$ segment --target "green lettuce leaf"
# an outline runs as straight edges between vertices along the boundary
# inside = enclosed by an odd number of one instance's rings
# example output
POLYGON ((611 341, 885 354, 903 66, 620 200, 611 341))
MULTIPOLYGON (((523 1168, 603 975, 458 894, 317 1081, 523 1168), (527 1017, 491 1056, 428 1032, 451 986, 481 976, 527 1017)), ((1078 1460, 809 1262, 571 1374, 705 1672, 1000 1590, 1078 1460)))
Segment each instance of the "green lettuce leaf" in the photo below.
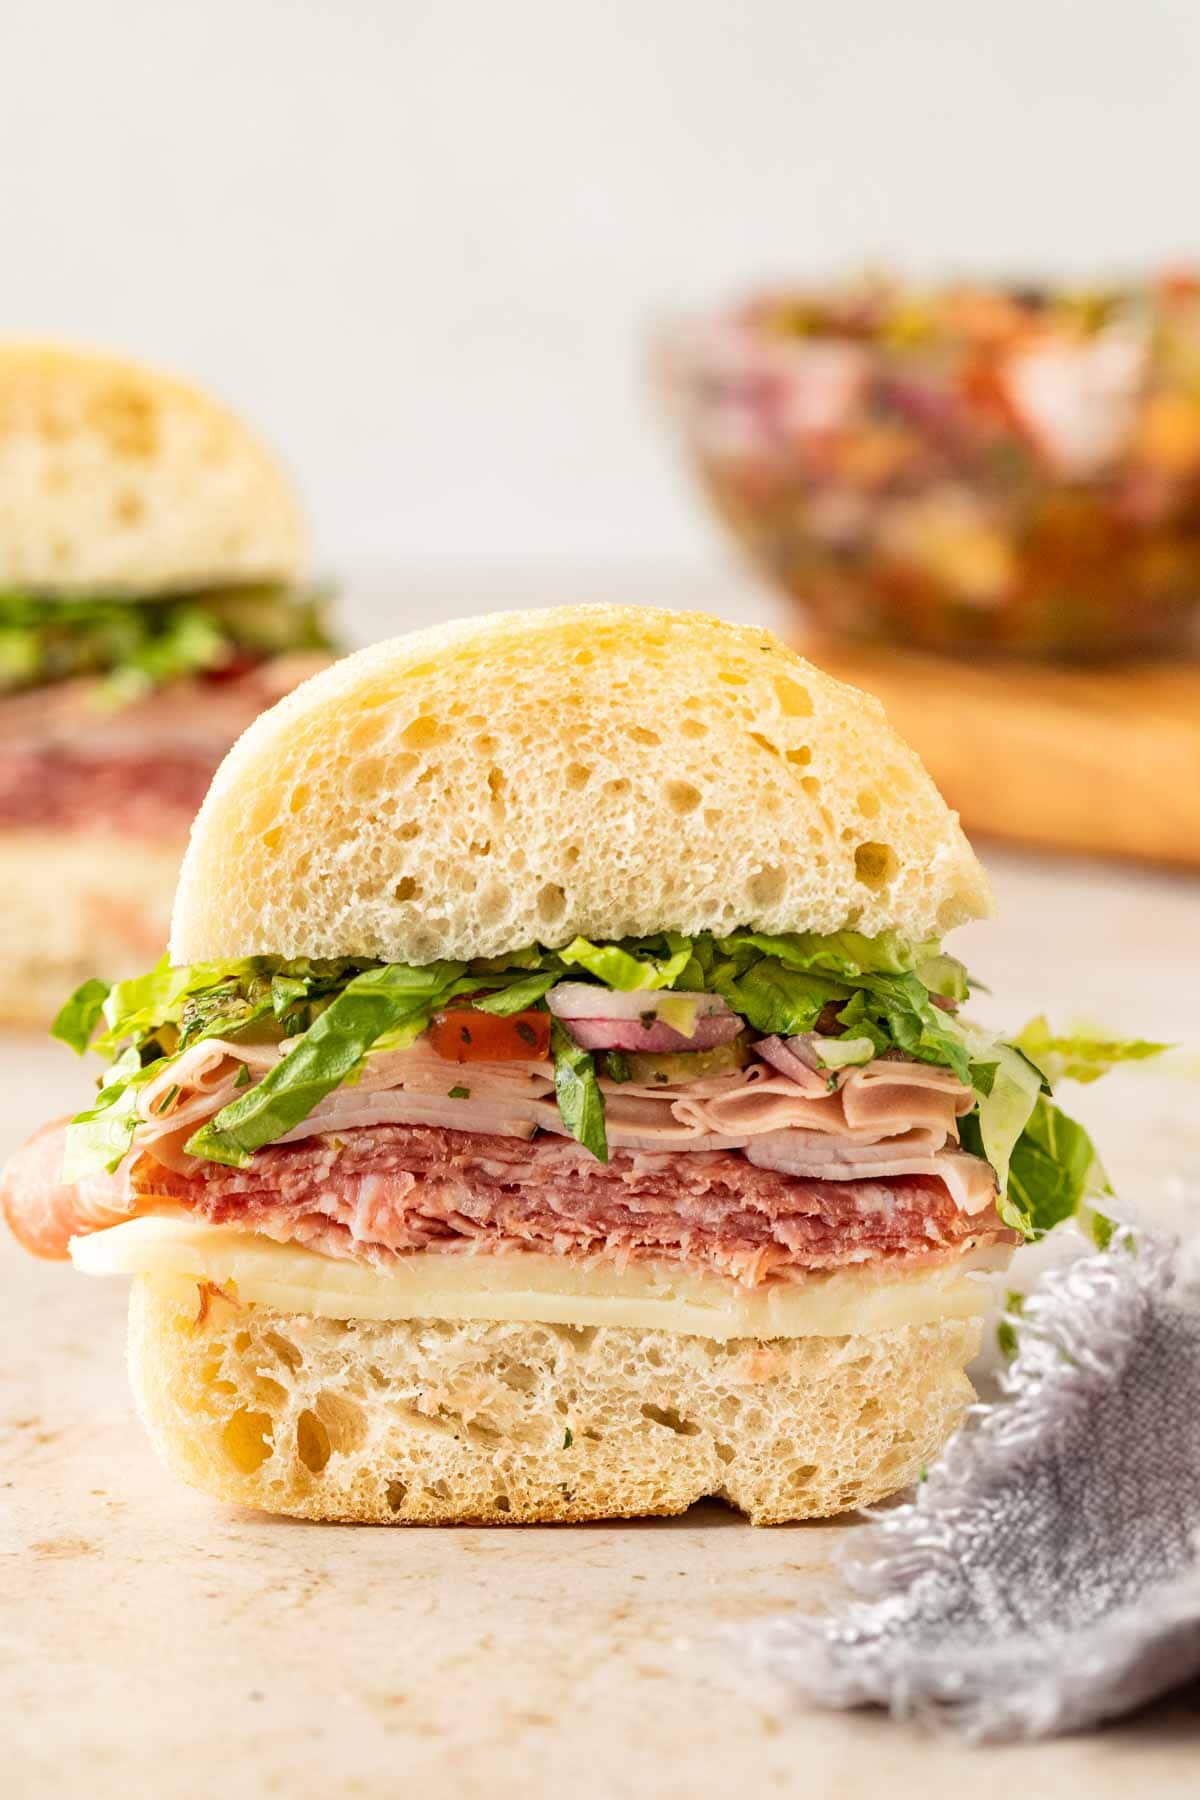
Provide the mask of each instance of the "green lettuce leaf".
POLYGON ((214 619, 198 606, 181 606, 170 610, 155 635, 146 637, 126 654, 122 662, 108 676, 107 697, 113 704, 130 701, 157 687, 218 668, 230 659, 232 647, 214 619))
POLYGON ((949 1067, 965 1083, 970 1079, 970 1058, 961 1030, 953 1016, 936 1007, 918 977, 912 972, 896 976, 878 975, 861 978, 859 985, 864 995, 864 1009, 867 1016, 886 1029, 893 1044, 913 1059, 949 1067))
POLYGON ((103 1004, 103 1017, 108 1029, 95 1041, 96 1050, 115 1050, 127 1042, 139 1042, 170 1025, 180 1025, 188 1001, 209 990, 230 982, 252 969, 250 963, 172 966, 166 954, 145 974, 115 983, 103 1004))
POLYGON ((837 1012, 837 1020, 843 1031, 843 1035, 860 1041, 866 1039, 870 1041, 875 1055, 880 1055, 892 1046, 888 1029, 872 1017, 866 994, 860 989, 855 989, 847 1003, 837 1012))
POLYGON ((1065 1079, 1087 1084, 1099 1079, 1119 1063, 1148 1060, 1165 1053, 1172 1045, 1139 1039, 1106 1039, 1083 1032, 1063 1035, 1053 1034, 1044 1015, 1039 1015, 1025 1026, 1015 1040, 1016 1045, 1041 1068, 1052 1083, 1065 1079))
POLYGON ((977 1095, 977 1110, 971 1117, 972 1128, 978 1133, 979 1151, 994 1169, 1001 1193, 1005 1190, 1012 1153, 1027 1126, 1040 1094, 1047 1091, 1044 1079, 1034 1064, 1013 1046, 968 1024, 959 1024, 959 1029, 971 1058, 968 1077, 977 1095))
POLYGON ((893 931, 886 931, 873 937, 850 930, 824 935, 814 933, 770 934, 742 930, 717 940, 720 950, 733 956, 747 948, 776 959, 791 970, 821 970, 851 979, 872 973, 900 975, 914 970, 918 963, 937 951, 937 944, 913 945, 893 931))
MULTIPOLYGON (((829 1053, 835 1061, 856 1062, 894 1048, 963 1073, 969 1064, 960 1029, 933 1001, 915 970, 920 965, 944 987, 960 985, 952 959, 932 959, 933 945, 910 945, 894 935, 736 933, 722 939, 665 933, 608 944, 577 938, 561 951, 537 946, 467 965, 366 965, 345 959, 284 961, 262 957, 172 969, 166 958, 145 974, 112 987, 89 983, 63 1008, 59 1034, 80 1049, 102 1021, 94 1046, 109 1056, 135 1046, 141 1065, 157 1064, 207 1037, 297 1040, 279 1064, 192 1137, 192 1153, 237 1165, 296 1126, 339 1083, 357 1080, 365 1056, 408 1045, 427 1028, 433 1013, 459 997, 500 1016, 541 1005, 557 980, 579 975, 627 992, 672 989, 718 993, 758 1031, 786 1036, 819 1030, 832 1037, 831 1009, 844 1034, 829 1053)), ((591 1058, 557 1055, 557 1087, 568 1127, 583 1143, 604 1145, 603 1106, 591 1058)), ((105 1121, 88 1139, 107 1155, 114 1121, 105 1121)), ((676 1027, 687 1032, 693 1021, 681 1012, 676 1027)))
POLYGON ((473 1004, 482 1010, 500 1016, 507 1016, 530 1008, 538 1004, 549 990, 561 977, 557 971, 545 971, 515 978, 507 985, 490 994, 475 999, 473 1004))
POLYGON ((1024 1132, 1014 1147, 1009 1168, 1006 1196, 998 1207, 1004 1220, 1032 1237, 1040 1237, 1076 1213, 1086 1196, 1107 1192, 1109 1187, 1088 1132, 1043 1095, 1039 1096, 1024 1132))
POLYGON ((272 1012, 281 1025, 297 1007, 308 1000, 311 984, 301 977, 277 973, 271 978, 270 987, 272 1012))
POLYGON ((734 964, 718 965, 711 973, 710 985, 736 1011, 743 1015, 756 1030, 769 1035, 797 1035, 814 1030, 826 1006, 851 999, 851 989, 828 975, 789 970, 778 959, 764 956, 751 964, 739 978, 734 964))
POLYGON ((605 1106, 591 1053, 578 1046, 556 1018, 551 1024, 551 1052, 554 1063, 556 1093, 560 1115, 570 1134, 602 1163, 608 1163, 609 1157, 605 1125, 605 1106))
POLYGON ((368 1051, 385 1035, 392 1039, 406 1026, 415 1035, 425 1028, 432 1014, 450 996, 464 972, 464 964, 439 962, 419 968, 396 964, 368 970, 351 980, 280 1062, 253 1088, 233 1101, 195 1133, 185 1146, 190 1154, 235 1166, 246 1166, 255 1151, 277 1140, 303 1121, 319 1102, 356 1072, 368 1051))
POLYGON ((959 1004, 969 999, 973 985, 979 987, 978 983, 973 984, 964 965, 955 958, 945 953, 925 957, 917 966, 915 972, 923 986, 930 992, 959 1004))
POLYGON ((158 1060, 142 1067, 137 1051, 131 1046, 111 1066, 94 1105, 71 1120, 67 1128, 62 1175, 63 1181, 69 1183, 102 1169, 113 1171, 130 1149, 137 1120, 137 1101, 139 1088, 159 1073, 162 1065, 158 1060))
POLYGON ((1012 1360, 1017 1350, 1017 1335, 1015 1321, 1020 1318, 1024 1310, 1026 1296, 1020 1290, 1008 1290, 1005 1298, 1004 1309, 1005 1315, 997 1325, 996 1332, 998 1346, 1006 1360, 1012 1360))
POLYGON ((619 991, 654 990, 673 986, 692 959, 692 942, 676 933, 663 934, 667 947, 667 955, 639 954, 641 943, 637 940, 627 940, 628 947, 616 944, 598 944, 577 936, 567 947, 552 953, 562 968, 581 968, 609 987, 619 991))
POLYGON ((121 595, 72 597, 9 591, 0 594, 0 693, 87 675, 105 676, 99 702, 118 705, 166 683, 220 669, 246 657, 257 659, 290 650, 333 648, 325 621, 328 594, 264 585, 137 599, 121 595))
MULTIPOLYGON (((1106 1193, 1109 1188, 1089 1134, 1043 1094, 1038 1094, 1023 1130, 1013 1146, 996 1207, 1003 1221, 1030 1239, 1038 1238, 1077 1213, 1086 1197, 1106 1193)), ((960 1137, 964 1150, 987 1157, 978 1112, 960 1120, 960 1137)))
POLYGON ((68 1045, 80 1055, 85 1053, 102 1015, 102 1010, 110 991, 110 984, 92 977, 77 988, 58 1013, 50 1029, 52 1037, 68 1045))

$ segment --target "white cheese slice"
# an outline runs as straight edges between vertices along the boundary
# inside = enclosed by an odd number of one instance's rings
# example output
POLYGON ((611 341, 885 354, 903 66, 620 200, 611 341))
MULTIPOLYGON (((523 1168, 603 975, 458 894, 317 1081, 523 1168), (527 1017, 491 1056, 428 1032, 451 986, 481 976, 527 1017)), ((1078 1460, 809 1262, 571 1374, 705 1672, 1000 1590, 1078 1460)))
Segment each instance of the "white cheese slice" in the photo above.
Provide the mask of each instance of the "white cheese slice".
POLYGON ((326 1257, 296 1245, 280 1245, 253 1233, 176 1216, 146 1216, 71 1241, 75 1267, 92 1274, 145 1274, 176 1279, 185 1287, 206 1280, 240 1301, 287 1312, 342 1319, 408 1319, 497 1320, 664 1330, 716 1339, 850 1335, 980 1314, 992 1297, 985 1271, 1004 1265, 1008 1252, 979 1251, 955 1263, 912 1274, 883 1277, 857 1269, 770 1282, 753 1290, 716 1274, 688 1272, 666 1263, 639 1262, 619 1267, 531 1252, 403 1255, 386 1268, 326 1257))

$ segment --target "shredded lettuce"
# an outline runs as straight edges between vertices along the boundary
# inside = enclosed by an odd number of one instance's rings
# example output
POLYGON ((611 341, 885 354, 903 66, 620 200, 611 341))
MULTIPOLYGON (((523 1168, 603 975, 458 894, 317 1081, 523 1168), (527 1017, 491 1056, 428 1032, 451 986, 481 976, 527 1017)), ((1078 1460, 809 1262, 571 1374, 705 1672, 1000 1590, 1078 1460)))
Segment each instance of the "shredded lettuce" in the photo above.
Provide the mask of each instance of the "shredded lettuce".
POLYGON ((972 988, 982 985, 971 980, 963 964, 955 958, 945 953, 939 953, 927 957, 918 964, 915 972, 924 987, 934 994, 958 1004, 965 1002, 970 996, 972 988))
POLYGON ((482 1010, 501 1016, 509 1016, 537 1005, 560 977, 556 971, 545 971, 512 980, 507 986, 499 988, 493 993, 475 998, 474 1004, 482 1010))
POLYGON ((551 1052, 554 1064, 555 1088, 560 1114, 570 1134, 602 1163, 608 1163, 609 1157, 605 1125, 605 1108, 592 1054, 576 1044, 556 1018, 551 1025, 551 1052))
MULTIPOLYGON (((971 1056, 969 1078, 976 1096, 976 1107, 959 1123, 962 1148, 985 1158, 995 1170, 998 1186, 997 1211, 1004 1222, 1034 1240, 1081 1211, 1085 1202, 1111 1192, 1089 1133, 1052 1100, 1052 1083, 1061 1078, 1093 1081, 1119 1061, 1144 1060, 1167 1048, 1144 1040, 1117 1041, 1083 1037, 1054 1037, 1044 1017, 1038 1017, 1010 1041, 989 1035, 975 1027, 955 1020, 952 1025, 971 1056)), ((1090 1207, 1087 1222, 1097 1242, 1104 1244, 1111 1235, 1111 1223, 1102 1212, 1090 1207)))
POLYGON ((334 648, 325 621, 327 594, 267 585, 210 590, 151 598, 135 598, 125 595, 62 597, 16 591, 0 593, 0 694, 85 675, 104 676, 103 698, 117 705, 173 680, 221 669, 242 658, 256 659, 292 650, 334 648))
MULTIPOLYGON (((971 1057, 970 1080, 977 1097, 977 1108, 965 1123, 967 1136, 979 1138, 978 1152, 993 1166, 1001 1195, 1005 1195, 1011 1156, 1028 1124, 1040 1094, 1047 1088, 1039 1070, 1015 1047, 966 1024, 958 1026, 971 1057)), ((1006 1221, 1023 1229, 1015 1218, 1006 1221)))
POLYGON ((110 991, 109 984, 97 978, 91 978, 83 983, 70 997, 60 1010, 51 1026, 51 1035, 82 1055, 85 1051, 95 1031, 110 991))
POLYGON ((654 940, 631 940, 623 944, 597 944, 578 936, 564 948, 549 954, 555 957, 559 967, 581 968, 608 987, 621 991, 655 990, 674 986, 692 957, 692 940, 667 932, 663 937, 667 953, 654 953, 654 940))
POLYGON ((953 1016, 936 1007, 915 972, 896 976, 877 975, 862 978, 864 1016, 886 1030, 893 1045, 916 1060, 948 1067, 964 1082, 970 1081, 970 1060, 953 1016))
MULTIPOLYGON (((964 1147, 984 1155, 996 1170, 1000 1188, 998 1210, 1004 1221, 1030 1237, 1039 1237, 1082 1210, 1085 1201, 1112 1192, 1089 1133, 1050 1099, 1051 1084, 1066 1078, 1089 1084, 1120 1062, 1147 1060, 1169 1047, 1146 1040, 1110 1040, 1083 1034, 1056 1036, 1042 1015, 1025 1026, 1010 1045, 997 1040, 975 1048, 981 1059, 973 1071, 979 1106, 960 1126, 964 1147)), ((1112 1238, 1113 1222, 1095 1207, 1088 1209, 1087 1225, 1102 1248, 1112 1238)))
POLYGON ((427 1025, 432 1010, 451 997, 466 965, 439 962, 420 968, 397 964, 370 969, 352 979, 278 1063, 253 1088, 227 1105, 190 1138, 185 1147, 190 1154, 233 1166, 246 1166, 258 1149, 278 1140, 306 1118, 319 1101, 356 1073, 368 1051, 384 1036, 395 1042, 410 1027, 414 1037, 427 1025))
POLYGON ((824 935, 813 933, 769 934, 741 930, 717 941, 722 952, 735 956, 746 948, 780 961, 787 968, 795 970, 821 970, 850 979, 866 974, 902 975, 915 969, 920 962, 937 952, 937 944, 912 944, 891 930, 872 937, 850 930, 824 935))
MULTIPOLYGON (((70 1128, 75 1168, 110 1166, 115 1146, 127 1142, 134 1126, 134 1068, 155 1067, 205 1038, 297 1040, 268 1076, 244 1092, 188 1140, 190 1153, 239 1166, 302 1121, 325 1094, 357 1077, 367 1054, 408 1045, 427 1027, 436 1011, 460 997, 502 1016, 540 1005, 557 980, 577 973, 624 992, 678 989, 719 993, 758 1031, 788 1035, 814 1030, 827 1009, 844 1034, 831 1054, 856 1059, 891 1048, 965 1068, 965 1053, 914 971, 931 956, 931 945, 909 945, 891 932, 873 940, 858 933, 768 935, 742 931, 720 940, 668 932, 609 944, 578 938, 560 950, 536 946, 473 964, 408 965, 253 958, 173 969, 165 958, 148 973, 112 986, 88 982, 64 1005, 54 1030, 81 1054, 88 1043, 114 1060, 96 1107, 70 1128), (136 1051, 136 1066, 124 1059, 129 1047, 136 1051)), ((567 1128, 597 1154, 606 1153, 602 1100, 592 1061, 560 1050, 555 1058, 560 1109, 567 1128)), ((687 1035, 694 1026, 693 1004, 681 996, 672 1022, 687 1035)))
POLYGON ((1075 1214, 1086 1196, 1108 1192, 1108 1183, 1088 1132, 1043 1095, 1039 1097, 1024 1131, 1014 1147, 1009 1167, 1006 1198, 1001 1207, 1002 1216, 1030 1236, 1041 1236, 1075 1214))
POLYGON ((67 1134, 62 1177, 65 1182, 75 1181, 100 1169, 113 1171, 130 1149, 137 1122, 136 1106, 139 1088, 160 1071, 157 1063, 141 1064, 137 1050, 130 1046, 111 1066, 93 1107, 77 1115, 71 1122, 67 1134))
MULTIPOLYGON (((116 1165, 133 1140, 138 1088, 191 1045, 209 1037, 290 1042, 289 1050, 261 1081, 246 1088, 187 1142, 191 1154, 239 1167, 298 1125, 329 1092, 360 1077, 367 1056, 414 1042, 439 1010, 460 999, 502 1016, 541 1006, 557 980, 585 978, 625 992, 680 989, 672 1023, 686 1034, 694 1007, 684 992, 718 993, 759 1034, 817 1034, 826 1068, 848 1068, 890 1051, 950 1069, 974 1090, 975 1106, 960 1122, 962 1147, 985 1158, 998 1174, 1000 1217, 1027 1236, 1037 1237, 1107 1189, 1091 1140, 1050 1098, 1050 1081, 1060 1075, 1089 1081, 1116 1062, 1144 1059, 1163 1047, 1141 1040, 1124 1043, 1086 1036, 1057 1037, 1037 1018, 1012 1042, 986 1034, 945 1008, 970 990, 963 966, 928 944, 911 945, 896 936, 743 933, 692 938, 670 933, 606 944, 578 938, 561 950, 538 946, 474 963, 397 964, 255 958, 173 969, 165 959, 145 975, 114 985, 86 982, 64 1006, 52 1029, 81 1054, 90 1042, 112 1060, 95 1105, 72 1122, 68 1135, 68 1178, 116 1165)), ((550 1031, 556 1093, 565 1128, 603 1162, 608 1157, 603 1100, 595 1060, 556 1019, 550 1031)), ((620 1052, 609 1052, 601 1064, 609 1080, 631 1079, 634 1064, 620 1052)))
POLYGON ((1158 1056, 1173 1046, 1141 1039, 1107 1039, 1084 1032, 1062 1035, 1053 1033, 1044 1015, 1039 1015, 1025 1026, 1014 1042, 1044 1073, 1051 1083, 1067 1078, 1085 1085, 1099 1079, 1119 1063, 1147 1060, 1158 1056))
POLYGON ((998 1347, 1006 1360, 1012 1360, 1017 1351, 1017 1340, 1016 1323, 1024 1312, 1025 1296, 1020 1290, 1008 1290, 1005 1297, 1004 1314, 997 1326, 996 1333, 998 1347))
POLYGON ((768 1035, 792 1036, 813 1031, 826 1008, 850 1000, 851 989, 829 976, 788 970, 776 958, 765 956, 752 963, 739 978, 734 963, 716 965, 710 976, 710 985, 758 1031, 768 1035))

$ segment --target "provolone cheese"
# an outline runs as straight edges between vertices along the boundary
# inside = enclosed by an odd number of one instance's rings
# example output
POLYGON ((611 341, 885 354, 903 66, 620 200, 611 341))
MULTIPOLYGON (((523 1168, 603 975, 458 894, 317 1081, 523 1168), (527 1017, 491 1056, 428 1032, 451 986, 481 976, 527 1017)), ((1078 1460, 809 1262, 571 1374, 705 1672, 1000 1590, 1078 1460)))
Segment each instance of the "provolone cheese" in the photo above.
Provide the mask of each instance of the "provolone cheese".
POLYGON ((754 1290, 715 1274, 686 1272, 666 1263, 639 1262, 616 1268, 531 1252, 462 1254, 415 1253, 398 1257, 386 1268, 332 1258, 231 1227, 210 1225, 181 1216, 147 1216, 71 1241, 75 1267, 92 1274, 149 1274, 176 1279, 184 1286, 207 1280, 238 1300, 286 1312, 334 1318, 497 1320, 664 1330, 716 1339, 849 1335, 974 1315, 986 1310, 991 1290, 984 1271, 998 1267, 996 1252, 981 1252, 924 1272, 886 1277, 855 1269, 769 1282, 754 1290))

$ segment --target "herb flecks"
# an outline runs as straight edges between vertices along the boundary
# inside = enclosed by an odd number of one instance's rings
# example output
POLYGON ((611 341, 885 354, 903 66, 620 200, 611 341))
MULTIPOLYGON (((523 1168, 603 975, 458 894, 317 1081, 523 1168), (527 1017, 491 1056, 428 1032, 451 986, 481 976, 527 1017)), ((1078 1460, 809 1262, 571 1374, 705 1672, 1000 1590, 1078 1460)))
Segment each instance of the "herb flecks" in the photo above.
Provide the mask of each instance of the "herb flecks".
MULTIPOLYGON (((959 1123, 962 1148, 986 1159, 999 1174, 998 1209, 1005 1222, 1034 1237, 1105 1193, 1105 1180, 1088 1135, 1053 1104, 1048 1086, 1059 1074, 1087 1080, 1113 1064, 1153 1056, 1160 1045, 1081 1034, 1059 1038, 1039 1019, 1014 1043, 988 1036, 946 1010, 968 992, 966 971, 932 944, 909 944, 892 933, 768 934, 746 931, 692 938, 668 932, 606 944, 577 938, 560 950, 533 945, 493 959, 415 966, 354 960, 289 960, 261 957, 173 969, 165 958, 147 974, 115 984, 87 981, 66 1004, 55 1023, 54 1034, 80 1052, 90 1044, 110 1061, 95 1102, 68 1131, 67 1179, 115 1166, 128 1151, 145 1110, 139 1090, 165 1076, 175 1058, 207 1039, 287 1047, 261 1077, 240 1061, 233 1099, 187 1141, 193 1155, 245 1167, 259 1149, 294 1131, 326 1094, 361 1077, 372 1055, 409 1047, 446 1011, 453 1010, 457 1044, 483 1046, 462 1015, 466 1008, 506 1017, 547 1009, 546 997, 559 980, 585 980, 622 992, 647 992, 643 1023, 659 1022, 659 1005, 688 1006, 685 994, 718 994, 747 1026, 731 1066, 741 1067, 754 1033, 827 1037, 826 1060, 851 1065, 888 1053, 950 1069, 974 1091, 974 1105, 959 1123), (655 1004, 649 993, 674 989, 655 1004)), ((556 1097, 563 1128, 602 1162, 608 1157, 603 1086, 632 1081, 656 1087, 691 1079, 701 1052, 670 1059, 582 1048, 558 1018, 549 1020, 556 1097)), ((529 1017, 516 1019, 518 1040, 533 1051, 540 1040, 529 1017)), ((472 1090, 462 1081, 445 1091, 454 1099, 470 1099, 472 1090)), ((174 1083, 157 1105, 169 1111, 179 1094, 174 1083)))

